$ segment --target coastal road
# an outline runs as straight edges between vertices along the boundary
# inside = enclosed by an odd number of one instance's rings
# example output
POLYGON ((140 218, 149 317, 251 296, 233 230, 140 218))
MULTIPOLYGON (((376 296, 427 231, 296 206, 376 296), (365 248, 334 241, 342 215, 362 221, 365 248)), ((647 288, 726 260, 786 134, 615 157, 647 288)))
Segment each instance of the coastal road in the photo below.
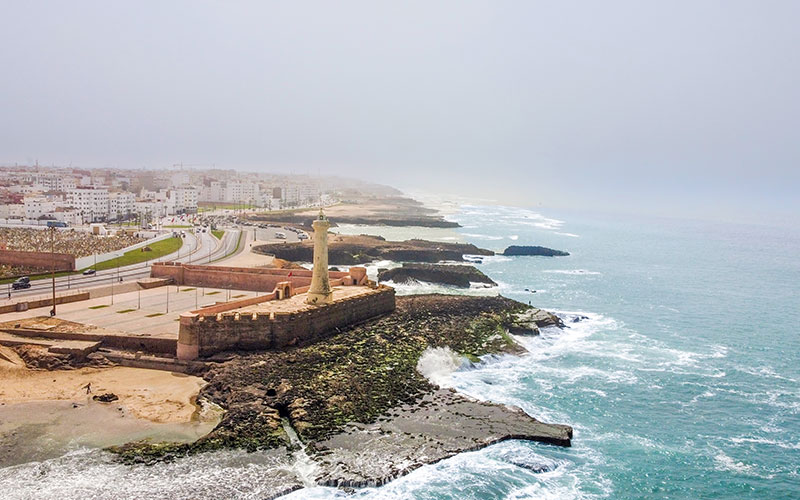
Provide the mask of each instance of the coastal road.
MULTIPOLYGON (((157 261, 174 261, 202 265, 224 257, 235 250, 239 237, 239 230, 232 228, 227 230, 221 242, 209 232, 199 233, 186 229, 184 243, 179 251, 155 260, 157 261)), ((85 276, 80 274, 56 277, 56 291, 61 292, 105 285, 150 277, 150 262, 145 262, 108 270, 98 271, 95 275, 85 276)), ((48 296, 52 291, 52 281, 48 279, 31 280, 31 288, 20 290, 13 290, 10 284, 6 285, 6 289, 1 291, 7 301, 9 297, 13 300, 24 297, 29 298, 36 296, 48 296)))

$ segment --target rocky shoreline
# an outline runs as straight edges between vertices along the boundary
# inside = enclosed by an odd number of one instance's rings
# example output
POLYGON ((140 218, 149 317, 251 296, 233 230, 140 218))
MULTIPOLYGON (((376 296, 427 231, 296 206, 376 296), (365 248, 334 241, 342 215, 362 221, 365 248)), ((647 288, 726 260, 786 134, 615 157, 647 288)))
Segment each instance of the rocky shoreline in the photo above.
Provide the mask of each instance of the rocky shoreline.
MULTIPOLYGON (((329 265, 356 265, 381 260, 391 260, 409 262, 426 262, 433 263, 443 261, 464 261, 464 255, 495 255, 492 251, 483 249, 471 244, 433 242, 415 239, 401 242, 387 241, 382 237, 364 235, 356 236, 332 235, 329 239, 329 265)), ((309 262, 313 261, 313 242, 308 241, 297 243, 279 243, 255 246, 251 251, 255 253, 274 256, 288 261, 309 262)))
POLYGON ((469 288, 472 283, 479 283, 489 286, 498 286, 493 280, 473 266, 463 265, 448 265, 408 263, 404 263, 401 267, 390 269, 379 269, 378 277, 381 282, 390 281, 397 283, 404 283, 423 282, 450 285, 463 288, 469 288))
MULTIPOLYGON (((391 195, 375 197, 351 196, 349 201, 326 208, 327 214, 333 221, 344 224, 377 225, 399 227, 458 228, 460 224, 447 220, 435 210, 423 206, 420 202, 403 196, 391 195)), ((311 227, 311 222, 317 217, 316 209, 300 209, 253 215, 250 220, 261 222, 297 224, 306 227, 311 227)))
MULTIPOLYGON (((283 351, 232 355, 230 360, 215 364, 203 375, 208 383, 199 396, 227 410, 221 422, 211 433, 192 444, 166 443, 134 443, 112 449, 126 463, 153 463, 195 453, 229 448, 303 454, 314 465, 313 484, 353 487, 382 484, 419 467, 463 452, 508 439, 526 439, 564 446, 571 445, 572 429, 565 425, 543 423, 512 407, 476 401, 432 384, 416 368, 425 349, 446 347, 470 359, 489 353, 523 354, 525 350, 507 333, 510 327, 546 319, 533 316, 534 308, 502 297, 479 297, 436 295, 398 297, 397 311, 382 318, 359 325, 317 342, 283 351), (294 432, 303 444, 298 452, 294 432)), ((289 484, 282 478, 275 495, 304 486, 301 480, 289 484)))

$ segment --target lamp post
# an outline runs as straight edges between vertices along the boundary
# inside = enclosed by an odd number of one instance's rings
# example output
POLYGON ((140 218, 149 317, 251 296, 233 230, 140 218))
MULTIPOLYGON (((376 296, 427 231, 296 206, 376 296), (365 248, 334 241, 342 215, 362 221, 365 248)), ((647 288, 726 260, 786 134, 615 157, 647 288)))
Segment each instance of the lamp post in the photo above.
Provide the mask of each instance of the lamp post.
POLYGON ((52 305, 51 316, 56 316, 56 294, 55 271, 55 260, 54 243, 56 227, 50 227, 51 235, 51 265, 52 287, 52 305))

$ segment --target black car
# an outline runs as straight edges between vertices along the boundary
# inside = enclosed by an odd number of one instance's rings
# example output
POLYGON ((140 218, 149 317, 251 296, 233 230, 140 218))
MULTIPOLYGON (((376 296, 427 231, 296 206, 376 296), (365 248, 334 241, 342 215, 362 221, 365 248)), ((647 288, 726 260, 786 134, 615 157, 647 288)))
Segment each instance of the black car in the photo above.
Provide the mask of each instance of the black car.
POLYGON ((89 268, 89 269, 84 270, 82 274, 86 276, 91 275, 93 275, 97 272, 93 269, 89 268))
POLYGON ((14 290, 25 289, 30 288, 31 286, 30 282, 30 278, 26 276, 19 278, 12 283, 12 287, 14 290))

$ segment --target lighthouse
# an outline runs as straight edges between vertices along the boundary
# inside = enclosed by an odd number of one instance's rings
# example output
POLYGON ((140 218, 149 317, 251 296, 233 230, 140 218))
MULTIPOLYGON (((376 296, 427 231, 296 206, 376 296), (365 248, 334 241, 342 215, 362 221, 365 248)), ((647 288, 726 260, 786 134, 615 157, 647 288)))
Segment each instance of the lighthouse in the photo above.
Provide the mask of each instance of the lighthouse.
POLYGON ((313 265, 312 280, 310 288, 307 294, 306 303, 311 305, 315 305, 331 303, 333 298, 333 293, 330 284, 328 268, 328 252, 327 239, 330 223, 321 208, 318 217, 312 224, 314 231, 314 242, 313 265))

